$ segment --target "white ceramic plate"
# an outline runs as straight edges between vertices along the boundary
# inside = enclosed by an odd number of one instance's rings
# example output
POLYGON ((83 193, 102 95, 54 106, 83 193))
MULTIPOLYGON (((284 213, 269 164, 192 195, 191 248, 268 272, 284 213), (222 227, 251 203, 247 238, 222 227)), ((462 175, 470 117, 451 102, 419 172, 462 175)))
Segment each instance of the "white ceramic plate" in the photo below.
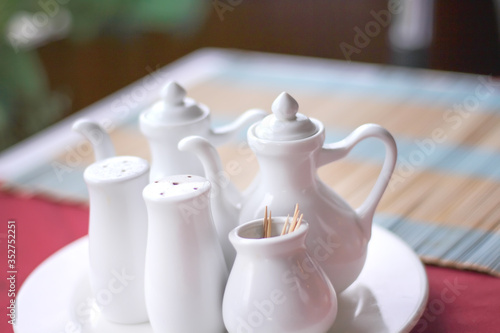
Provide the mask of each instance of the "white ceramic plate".
MULTIPOLYGON (((335 323, 330 332, 348 332, 352 333, 365 332, 407 332, 414 326, 425 308, 428 292, 428 283, 424 268, 417 256, 406 244, 393 234, 374 225, 365 267, 356 282, 339 295, 339 312, 335 323)), ((107 322, 101 317, 91 297, 88 275, 88 240, 84 237, 68 245, 43 262, 28 278, 21 288, 17 298, 17 323, 15 327, 15 333, 154 333, 148 323, 136 325, 120 325, 107 322)))

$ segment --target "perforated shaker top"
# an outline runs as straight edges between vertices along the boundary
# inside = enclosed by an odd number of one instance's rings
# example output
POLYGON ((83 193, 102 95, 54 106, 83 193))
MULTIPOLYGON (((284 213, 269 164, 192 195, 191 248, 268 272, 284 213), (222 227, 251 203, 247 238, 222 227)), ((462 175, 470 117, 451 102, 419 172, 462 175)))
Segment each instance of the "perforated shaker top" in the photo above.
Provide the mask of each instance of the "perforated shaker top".
MULTIPOLYGON (((211 186, 209 181, 202 177, 194 175, 172 175, 156 181, 147 185, 143 192, 145 197, 157 201, 167 200, 169 201, 186 199, 200 195, 210 190, 211 186)), ((205 202, 201 201, 198 203, 202 206, 205 203, 209 204, 208 197, 205 197, 205 202)))
POLYGON ((145 160, 141 158, 133 156, 117 156, 98 161, 86 168, 85 173, 86 179, 101 182, 108 182, 120 181, 137 177, 149 171, 149 163, 145 160))

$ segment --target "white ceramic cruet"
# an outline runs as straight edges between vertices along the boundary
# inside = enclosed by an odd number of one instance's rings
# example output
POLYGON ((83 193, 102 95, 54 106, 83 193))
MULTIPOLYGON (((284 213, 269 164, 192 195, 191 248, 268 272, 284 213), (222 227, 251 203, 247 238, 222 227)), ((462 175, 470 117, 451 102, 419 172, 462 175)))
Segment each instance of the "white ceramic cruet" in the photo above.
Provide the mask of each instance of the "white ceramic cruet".
POLYGON ((95 303, 102 314, 109 321, 124 324, 135 324, 149 321, 145 305, 144 286, 144 269, 147 233, 147 214, 145 205, 141 195, 143 188, 148 184, 149 164, 145 159, 133 156, 114 156, 114 149, 107 133, 96 123, 82 119, 74 123, 73 129, 86 137, 92 143, 97 160, 84 170, 84 179, 88 188, 90 209, 89 226, 89 245, 90 281, 95 303))
MULTIPOLYGON (((388 184, 397 159, 397 147, 392 135, 385 129, 375 124, 367 124, 360 126, 344 139, 336 143, 324 144, 325 132, 323 124, 317 119, 309 118, 298 112, 298 104, 288 93, 281 93, 271 106, 273 113, 249 128, 247 136, 249 146, 256 155, 260 169, 259 178, 236 206, 228 189, 222 195, 215 197, 212 204, 215 224, 229 223, 237 219, 240 224, 262 216, 267 205, 272 211, 274 216, 286 215, 295 203, 300 203, 300 209, 307 218, 310 226, 306 242, 309 253, 322 267, 331 281, 337 292, 343 291, 356 279, 364 265, 375 210, 388 184), (384 163, 376 183, 362 205, 354 209, 332 189, 318 178, 317 168, 345 157, 357 143, 369 137, 377 138, 384 143, 386 151, 384 163)), ((188 137, 179 142, 179 149, 196 153, 203 164, 209 180, 214 183, 220 182, 221 166, 220 159, 212 145, 205 139, 198 137, 188 137)), ((231 188, 229 183, 226 188, 231 188)))
POLYGON ((224 126, 213 129, 210 118, 210 108, 186 96, 186 90, 175 82, 171 81, 166 84, 161 93, 161 99, 141 113, 139 123, 142 134, 147 138, 151 152, 151 164, 150 181, 158 180, 170 175, 187 174, 204 176, 204 172, 199 160, 192 153, 179 151, 177 147, 178 142, 183 138, 190 135, 197 135, 205 138, 216 146, 226 143, 237 135, 241 130, 246 128, 252 123, 265 117, 268 113, 258 109, 251 109, 245 112, 233 122, 224 126))
POLYGON ((175 175, 154 182, 146 186, 142 194, 147 206, 149 224, 145 272, 145 283, 146 303, 151 325, 155 332, 169 332, 186 333, 197 332, 218 333, 223 331, 224 327, 222 319, 222 299, 228 272, 214 226, 210 210, 210 184, 205 178, 192 175, 175 175))

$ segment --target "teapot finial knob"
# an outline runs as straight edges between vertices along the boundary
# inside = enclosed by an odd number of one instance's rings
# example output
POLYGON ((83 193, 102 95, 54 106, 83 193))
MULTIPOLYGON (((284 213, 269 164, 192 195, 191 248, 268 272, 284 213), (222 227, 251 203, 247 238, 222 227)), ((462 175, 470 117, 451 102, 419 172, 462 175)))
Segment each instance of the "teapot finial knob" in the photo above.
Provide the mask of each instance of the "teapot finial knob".
POLYGON ((297 102, 292 96, 285 92, 282 92, 274 101, 271 108, 273 113, 265 118, 256 126, 255 131, 256 136, 262 139, 277 141, 283 141, 303 139, 315 134, 318 130, 315 124, 306 116, 298 112, 299 106, 297 102))
POLYGON ((282 92, 275 100, 272 105, 272 111, 276 118, 282 121, 293 121, 297 119, 296 115, 298 111, 299 106, 296 100, 292 96, 285 92, 282 92))
POLYGON ((177 83, 173 81, 171 81, 166 84, 161 93, 164 101, 168 104, 171 105, 182 105, 186 96, 186 90, 181 86, 177 83))

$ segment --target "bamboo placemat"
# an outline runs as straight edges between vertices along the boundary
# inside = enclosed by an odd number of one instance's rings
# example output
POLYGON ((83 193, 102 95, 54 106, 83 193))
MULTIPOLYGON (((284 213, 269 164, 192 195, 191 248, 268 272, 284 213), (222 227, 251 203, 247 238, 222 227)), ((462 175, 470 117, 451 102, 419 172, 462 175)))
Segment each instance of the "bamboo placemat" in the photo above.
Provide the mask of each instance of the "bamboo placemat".
MULTIPOLYGON (((290 93, 299 103, 299 111, 310 117, 316 118, 325 123, 328 143, 339 140, 364 123, 377 123, 387 128, 396 138, 399 152, 398 165, 377 211, 375 222, 396 233, 412 246, 426 263, 476 270, 500 276, 500 83, 490 77, 359 64, 306 58, 223 51, 224 61, 216 65, 216 70, 199 82, 186 87, 189 96, 211 107, 214 125, 221 125, 233 119, 247 108, 259 107, 269 111, 273 101, 282 90, 290 93)), ((319 169, 320 177, 355 207, 362 202, 372 187, 380 169, 384 153, 382 145, 376 141, 367 140, 354 149, 347 158, 319 169)), ((92 161, 92 152, 85 148, 85 154, 79 154, 81 161, 62 177, 56 177, 53 163, 47 163, 7 181, 12 184, 58 196, 86 200, 86 191, 82 176, 83 169, 92 161)), ((124 122, 117 126, 111 134, 119 154, 135 155, 150 159, 147 143, 138 130, 137 119, 140 108, 129 113, 124 122)), ((231 179, 242 189, 246 186, 259 169, 256 160, 244 143, 245 135, 240 135, 240 140, 219 149, 225 164, 236 159, 244 168, 231 179)), ((55 161, 65 166, 72 151, 67 149, 55 161)), ((206 66, 211 66, 211 60, 207 59, 206 66)))

